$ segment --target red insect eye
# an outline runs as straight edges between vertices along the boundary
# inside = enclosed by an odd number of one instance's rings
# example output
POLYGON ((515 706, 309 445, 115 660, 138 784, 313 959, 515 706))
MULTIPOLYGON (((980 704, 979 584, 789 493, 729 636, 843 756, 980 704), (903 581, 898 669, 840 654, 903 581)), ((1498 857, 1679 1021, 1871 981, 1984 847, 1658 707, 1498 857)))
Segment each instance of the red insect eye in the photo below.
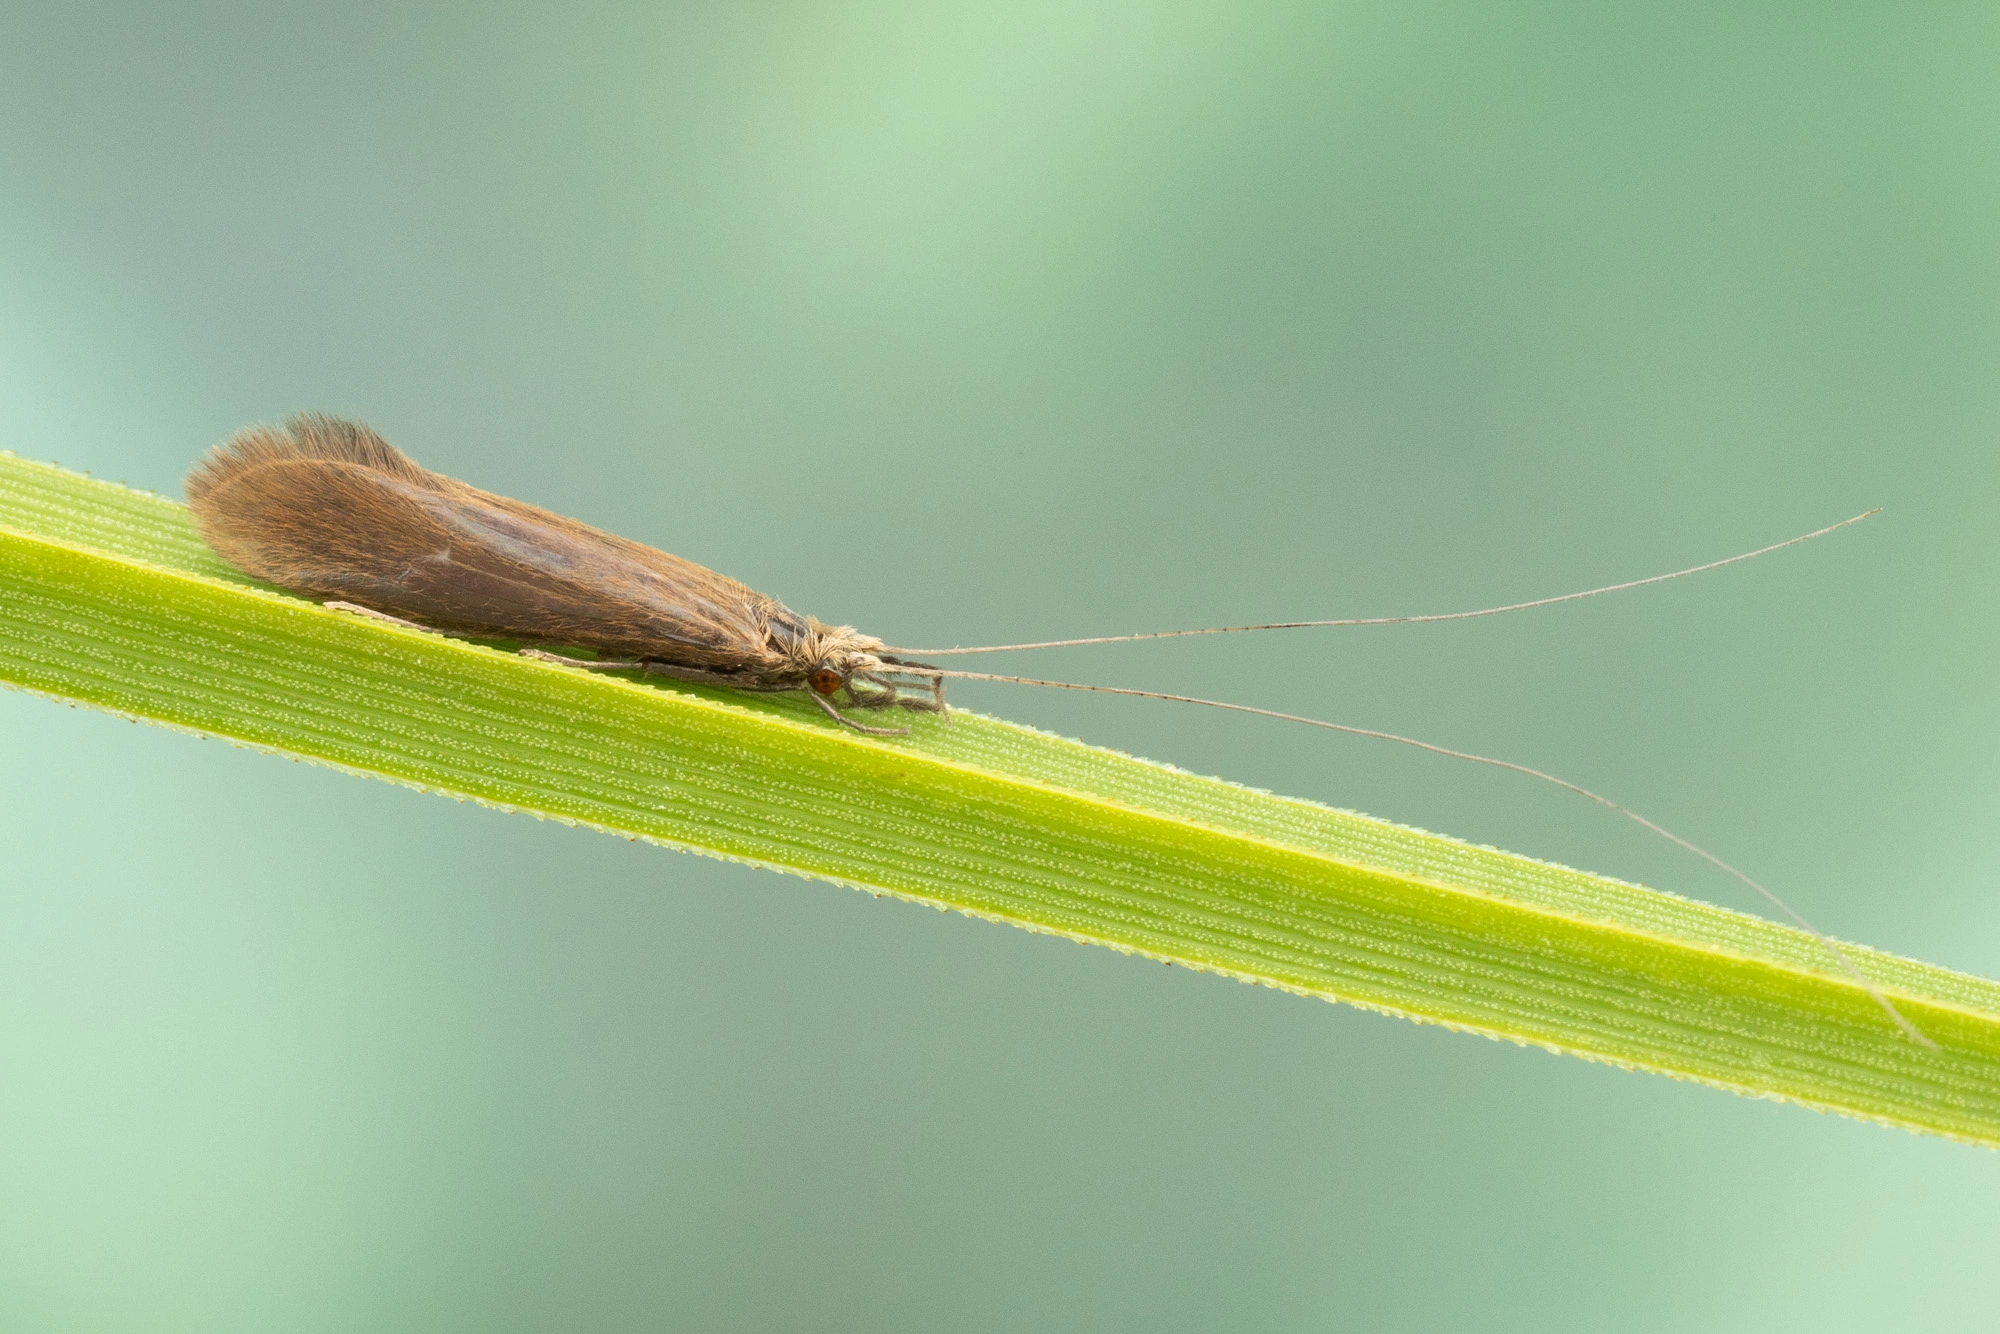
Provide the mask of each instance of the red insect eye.
POLYGON ((830 668, 822 667, 811 672, 807 681, 814 691, 823 696, 829 696, 835 693, 843 683, 840 673, 830 668))

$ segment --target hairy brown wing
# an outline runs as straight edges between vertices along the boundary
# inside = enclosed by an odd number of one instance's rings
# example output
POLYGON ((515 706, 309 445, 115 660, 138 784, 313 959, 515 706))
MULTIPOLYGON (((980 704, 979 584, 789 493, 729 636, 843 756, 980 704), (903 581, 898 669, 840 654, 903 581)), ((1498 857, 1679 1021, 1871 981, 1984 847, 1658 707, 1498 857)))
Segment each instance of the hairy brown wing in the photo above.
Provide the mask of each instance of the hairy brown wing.
POLYGON ((185 487, 204 539, 234 565, 283 588, 352 602, 440 629, 583 647, 715 671, 760 674, 779 670, 784 661, 771 639, 796 640, 805 625, 780 603, 697 564, 425 470, 362 426, 326 417, 296 417, 282 430, 250 428, 211 452, 191 473, 185 487))

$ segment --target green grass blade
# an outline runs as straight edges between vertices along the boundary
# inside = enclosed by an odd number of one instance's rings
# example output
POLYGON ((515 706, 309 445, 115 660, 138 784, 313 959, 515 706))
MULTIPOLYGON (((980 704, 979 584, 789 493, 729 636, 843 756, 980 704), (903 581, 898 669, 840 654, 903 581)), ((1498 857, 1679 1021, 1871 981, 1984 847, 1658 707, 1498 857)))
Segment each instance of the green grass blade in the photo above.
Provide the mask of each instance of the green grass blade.
POLYGON ((1974 1142, 2000 1146, 2000 985, 1853 945, 1849 956, 1939 1048, 1912 1044, 1808 934, 1752 916, 1179 771, 976 715, 918 719, 909 739, 874 739, 841 732, 805 703, 604 678, 340 614, 254 585, 201 545, 180 505, 50 467, 0 455, 0 683, 452 795, 836 882, 1390 1013, 1974 1142))

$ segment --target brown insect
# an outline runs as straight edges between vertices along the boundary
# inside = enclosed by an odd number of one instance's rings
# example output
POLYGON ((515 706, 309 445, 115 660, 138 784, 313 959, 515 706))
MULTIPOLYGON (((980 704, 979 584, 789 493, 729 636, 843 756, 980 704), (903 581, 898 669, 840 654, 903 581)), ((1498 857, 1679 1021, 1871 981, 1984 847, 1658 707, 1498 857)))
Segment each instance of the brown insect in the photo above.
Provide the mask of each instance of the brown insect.
POLYGON ((947 715, 941 670, 890 655, 874 637, 798 615, 776 600, 690 561, 424 469, 362 424, 302 413, 281 429, 249 427, 209 453, 187 476, 186 493, 204 540, 233 565, 280 587, 336 601, 327 604, 454 635, 528 641, 530 655, 589 670, 637 670, 681 680, 761 692, 803 691, 840 724, 865 733, 898 736, 908 729, 869 727, 842 714, 834 698, 859 711, 902 708, 947 715), (594 661, 548 652, 554 647, 589 648, 601 655, 594 661))

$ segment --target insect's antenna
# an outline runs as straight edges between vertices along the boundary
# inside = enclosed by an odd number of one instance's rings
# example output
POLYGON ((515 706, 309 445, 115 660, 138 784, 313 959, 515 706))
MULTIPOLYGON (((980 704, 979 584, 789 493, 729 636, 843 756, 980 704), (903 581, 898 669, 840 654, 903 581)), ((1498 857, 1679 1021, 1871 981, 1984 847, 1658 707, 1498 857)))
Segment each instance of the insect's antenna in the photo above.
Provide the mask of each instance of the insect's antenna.
POLYGON ((1756 892, 1819 942, 1849 976, 1869 993, 1907 1037, 1934 1051, 1938 1045, 1917 1029, 1837 945, 1770 889, 1724 860, 1621 804, 1572 782, 1522 764, 1461 751, 1401 735, 1240 704, 1168 693, 995 674, 940 669, 944 677, 995 681, 1162 700, 1206 706, 1308 725, 1348 734, 1386 740, 1441 755, 1520 773, 1571 791, 1620 814, 1717 867, 1756 892))
POLYGON ((1214 627, 974 647, 919 649, 890 649, 893 653, 924 657, 963 655, 1030 649, 1093 645, 1190 636, 1305 628, 1424 623, 1472 619, 1542 607, 1656 584, 1746 561, 1832 533, 1881 512, 1878 508, 1811 532, 1746 553, 1673 572, 1568 594, 1471 611, 1407 616, 1300 621, 1237 626, 1214 627))

